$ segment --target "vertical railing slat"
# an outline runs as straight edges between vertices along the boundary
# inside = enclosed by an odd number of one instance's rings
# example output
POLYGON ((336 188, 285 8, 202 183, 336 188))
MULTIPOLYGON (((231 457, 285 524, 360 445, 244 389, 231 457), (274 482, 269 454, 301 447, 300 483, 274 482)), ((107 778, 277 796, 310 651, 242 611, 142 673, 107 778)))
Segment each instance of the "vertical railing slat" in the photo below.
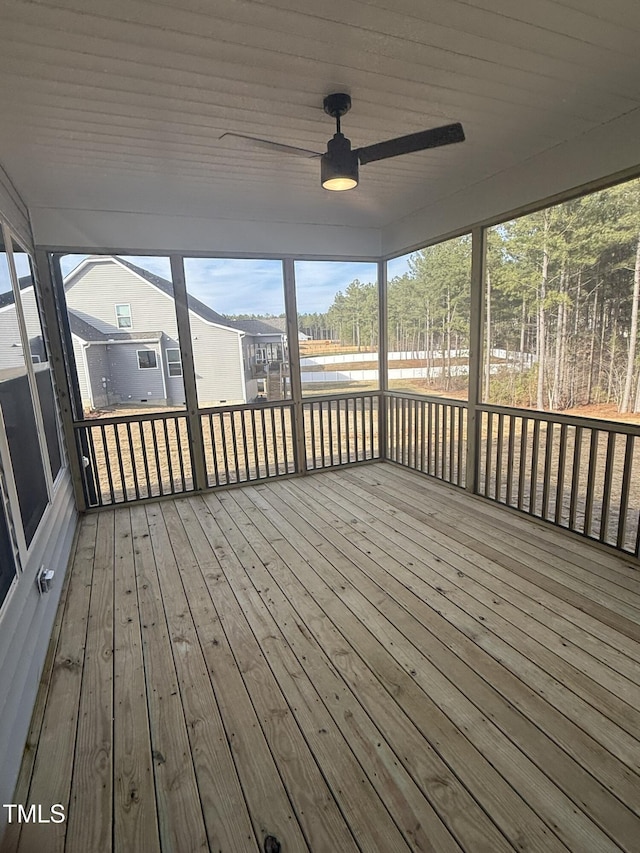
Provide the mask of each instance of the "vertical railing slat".
POLYGON ((583 531, 588 537, 591 533, 591 529, 593 513, 593 506, 595 481, 597 466, 597 452, 599 440, 599 431, 592 428, 591 433, 587 481, 587 488, 585 504, 585 514, 583 531))
POLYGON ((608 434, 603 493, 599 537, 600 542, 606 542, 608 538, 608 531, 610 511, 613 471, 613 465, 615 454, 616 434, 610 431, 608 434))
POLYGON ((505 502, 507 506, 511 506, 513 493, 513 472, 515 448, 515 417, 509 414, 509 431, 507 455, 506 489, 505 502))
POLYGON ((523 510, 525 483, 527 448, 528 418, 522 416, 521 421, 520 452, 518 479, 517 508, 523 510))
MULTIPOLYGON (((549 511, 550 487, 552 466, 554 423, 547 420, 546 427, 545 456, 543 480, 542 513, 542 518, 548 521, 549 511)), ((532 470, 532 479, 534 475, 532 470)))
POLYGON ((175 486, 173 472, 173 467, 171 455, 171 449, 169 439, 167 424, 167 419, 163 418, 162 420, 164 437, 165 439, 165 449, 167 460, 170 488, 171 493, 175 495, 175 486))
POLYGON ((569 519, 569 527, 572 531, 576 529, 576 519, 579 491, 581 463, 582 439, 583 428, 580 426, 576 426, 574 435, 573 458, 570 496, 569 519))
POLYGON ((499 501, 501 499, 502 487, 502 466, 503 447, 504 435, 504 413, 499 413, 498 418, 496 445, 496 468, 495 479, 494 498, 499 501))
POLYGON ((490 491, 490 485, 492 464, 492 440, 493 418, 493 412, 488 412, 486 415, 486 441, 485 464, 485 474, 484 493, 485 497, 489 497, 490 491))
POLYGON ((109 486, 110 500, 111 504, 115 503, 115 498, 111 468, 111 461, 106 438, 105 425, 100 425, 101 432, 101 436, 103 448, 103 453, 109 486))
POLYGON ((625 546, 627 525, 627 518, 629 502, 629 496, 633 463, 634 443, 634 435, 628 434, 626 437, 623 476, 620 499, 620 505, 616 543, 617 548, 622 550, 625 546))
POLYGON ((567 434, 567 427, 566 423, 562 423, 560 433, 560 442, 558 456, 558 470, 556 490, 556 498, 554 518, 555 524, 561 525, 564 497, 564 483, 566 456, 567 434))
POLYGON ((129 448, 129 452, 131 460, 132 472, 134 483, 134 489, 137 501, 140 499, 140 494, 136 462, 135 459, 135 452, 133 446, 131 427, 130 422, 126 422, 126 430, 129 448))

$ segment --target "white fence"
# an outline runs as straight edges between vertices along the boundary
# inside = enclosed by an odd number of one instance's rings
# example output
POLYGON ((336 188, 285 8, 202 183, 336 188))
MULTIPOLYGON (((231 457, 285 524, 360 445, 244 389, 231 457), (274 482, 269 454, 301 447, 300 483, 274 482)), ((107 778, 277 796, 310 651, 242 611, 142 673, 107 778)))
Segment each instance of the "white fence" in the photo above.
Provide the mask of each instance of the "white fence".
MULTIPOLYGON (((301 372, 301 380, 303 384, 329 382, 333 383, 363 381, 378 381, 378 370, 374 369, 367 370, 325 371, 301 372)), ((437 378, 443 374, 443 367, 439 366, 428 368, 424 367, 418 368, 395 368, 388 371, 388 379, 414 379, 418 378, 427 379, 437 378)), ((449 376, 463 376, 468 375, 469 369, 468 365, 452 365, 449 371, 449 376)), ((491 364, 491 373, 495 375, 503 366, 499 364, 491 364)))
MULTIPOLYGON (((378 353, 340 353, 342 354, 323 355, 301 358, 300 363, 302 368, 306 367, 357 363, 378 361, 378 353)), ((534 354, 526 352, 510 351, 502 349, 493 349, 490 354, 494 358, 501 359, 527 367, 531 366, 535 360, 534 354)), ((433 350, 435 351, 416 351, 394 352, 388 353, 389 361, 432 359, 441 359, 447 356, 446 352, 433 350)), ((450 350, 449 355, 451 359, 469 357, 469 351, 466 349, 450 350)))

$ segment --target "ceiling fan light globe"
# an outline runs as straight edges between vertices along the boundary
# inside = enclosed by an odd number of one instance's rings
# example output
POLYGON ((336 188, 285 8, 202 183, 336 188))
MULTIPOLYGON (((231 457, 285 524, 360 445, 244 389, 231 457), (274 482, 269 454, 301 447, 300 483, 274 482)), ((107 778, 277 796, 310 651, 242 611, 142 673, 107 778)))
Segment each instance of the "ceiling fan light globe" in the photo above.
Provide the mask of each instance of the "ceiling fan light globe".
POLYGON ((347 177, 337 177, 323 181, 322 185, 324 189, 335 191, 342 191, 351 189, 356 187, 358 183, 355 179, 347 177))
POLYGON ((358 185, 358 159, 356 154, 352 152, 350 140, 338 133, 328 142, 328 149, 321 159, 321 182, 324 189, 335 191, 342 191, 354 188, 358 185))

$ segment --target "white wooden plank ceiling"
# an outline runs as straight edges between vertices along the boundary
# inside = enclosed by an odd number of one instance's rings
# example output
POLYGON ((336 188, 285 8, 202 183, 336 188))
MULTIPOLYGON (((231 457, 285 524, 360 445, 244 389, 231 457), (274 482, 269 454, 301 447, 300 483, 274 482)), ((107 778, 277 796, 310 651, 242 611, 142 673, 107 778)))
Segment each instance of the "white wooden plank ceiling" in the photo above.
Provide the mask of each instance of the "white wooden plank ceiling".
POLYGON ((0 0, 0 161, 31 207, 117 211, 233 219, 342 224, 379 228, 567 141, 640 107, 640 2, 631 0, 286 0, 0 0), (229 130, 323 151, 333 131, 332 120, 322 112, 322 97, 333 91, 349 91, 354 103, 342 126, 355 147, 454 121, 464 123, 466 143, 362 166, 360 187, 348 193, 329 193, 320 187, 318 162, 255 149, 221 134, 229 130))

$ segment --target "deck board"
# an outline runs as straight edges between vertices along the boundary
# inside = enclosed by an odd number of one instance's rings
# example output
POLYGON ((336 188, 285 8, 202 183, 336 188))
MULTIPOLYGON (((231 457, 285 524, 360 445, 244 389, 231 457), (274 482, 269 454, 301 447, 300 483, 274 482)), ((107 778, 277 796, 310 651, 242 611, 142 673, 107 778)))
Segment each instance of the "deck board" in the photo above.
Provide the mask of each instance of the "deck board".
POLYGON ((267 833, 282 841, 282 853, 419 851, 433 853, 507 853, 511 850, 551 853, 635 853, 640 835, 640 576, 634 561, 600 551, 586 542, 535 523, 393 464, 378 464, 88 515, 83 521, 51 651, 52 675, 43 680, 33 732, 17 793, 29 803, 64 803, 68 822, 8 832, 6 850, 123 851, 262 851, 267 833))

